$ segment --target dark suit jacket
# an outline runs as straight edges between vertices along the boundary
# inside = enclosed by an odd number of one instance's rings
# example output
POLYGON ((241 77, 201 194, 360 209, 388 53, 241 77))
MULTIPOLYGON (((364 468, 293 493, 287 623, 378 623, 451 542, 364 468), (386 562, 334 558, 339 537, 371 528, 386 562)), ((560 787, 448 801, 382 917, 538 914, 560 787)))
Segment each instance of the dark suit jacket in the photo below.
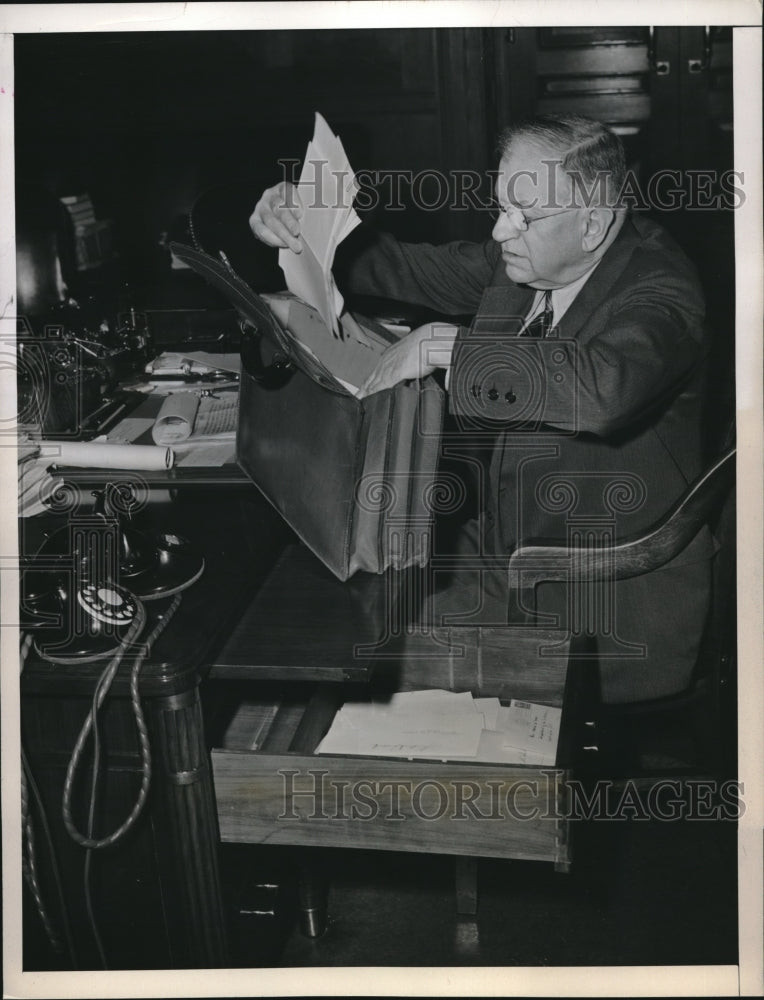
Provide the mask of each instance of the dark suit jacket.
MULTIPOLYGON (((707 345, 702 292, 692 264, 664 231, 648 219, 630 218, 563 317, 554 335, 540 342, 516 336, 535 294, 532 289, 514 284, 505 274, 498 244, 405 245, 385 236, 358 257, 350 271, 350 289, 428 306, 446 314, 476 313, 472 327, 461 329, 453 355, 449 397, 451 410, 464 431, 491 452, 485 503, 484 543, 489 554, 500 555, 531 539, 564 541, 589 530, 593 538, 630 536, 656 522, 701 471, 701 382, 707 345)), ((708 603, 708 559, 714 548, 707 530, 663 572, 617 584, 615 637, 600 642, 612 652, 601 662, 604 694, 610 700, 630 700, 670 693, 687 684, 708 603), (643 655, 634 655, 635 646, 646 647, 643 655)))

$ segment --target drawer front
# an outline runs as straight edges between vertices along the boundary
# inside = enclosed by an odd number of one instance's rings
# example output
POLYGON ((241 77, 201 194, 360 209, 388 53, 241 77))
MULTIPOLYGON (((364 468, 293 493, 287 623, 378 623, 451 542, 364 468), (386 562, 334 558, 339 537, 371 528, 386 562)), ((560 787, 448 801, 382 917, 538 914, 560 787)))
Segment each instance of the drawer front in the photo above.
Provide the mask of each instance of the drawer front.
POLYGON ((222 841, 307 846, 348 847, 552 861, 566 865, 569 860, 565 799, 567 771, 556 768, 332 756, 292 753, 276 754, 213 750, 212 759, 220 833, 222 841))

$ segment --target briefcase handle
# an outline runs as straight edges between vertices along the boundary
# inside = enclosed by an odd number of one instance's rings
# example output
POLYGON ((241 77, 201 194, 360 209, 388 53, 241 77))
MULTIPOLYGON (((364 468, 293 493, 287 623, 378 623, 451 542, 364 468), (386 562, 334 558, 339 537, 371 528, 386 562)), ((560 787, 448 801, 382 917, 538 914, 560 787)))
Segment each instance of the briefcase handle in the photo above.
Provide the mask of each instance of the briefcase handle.
POLYGON ((285 350, 277 348, 273 353, 270 363, 266 365, 263 360, 262 351, 262 343, 263 335, 258 327, 245 318, 240 319, 242 337, 240 350, 242 366, 245 372, 265 389, 279 389, 287 383, 296 370, 294 363, 285 350))

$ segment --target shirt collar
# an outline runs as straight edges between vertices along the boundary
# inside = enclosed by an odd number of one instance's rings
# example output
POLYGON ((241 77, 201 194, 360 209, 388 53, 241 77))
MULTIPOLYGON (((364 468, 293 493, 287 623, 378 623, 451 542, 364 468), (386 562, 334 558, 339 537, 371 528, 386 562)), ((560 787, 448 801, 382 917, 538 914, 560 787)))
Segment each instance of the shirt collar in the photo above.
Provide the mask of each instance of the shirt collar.
MULTIPOLYGON (((553 289, 551 295, 551 301, 553 312, 553 323, 557 325, 580 291, 600 264, 599 260, 595 265, 574 281, 562 287, 553 289)), ((527 322, 531 321, 536 315, 542 311, 545 294, 544 290, 537 290, 530 310, 527 315, 527 322)))

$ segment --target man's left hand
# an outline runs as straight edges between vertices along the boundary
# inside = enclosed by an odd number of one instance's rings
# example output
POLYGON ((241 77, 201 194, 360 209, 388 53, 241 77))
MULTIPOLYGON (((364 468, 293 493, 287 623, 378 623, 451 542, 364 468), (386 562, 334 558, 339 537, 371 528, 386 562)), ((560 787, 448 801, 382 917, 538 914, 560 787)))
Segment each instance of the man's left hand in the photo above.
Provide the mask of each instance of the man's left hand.
POLYGON ((375 368, 360 388, 358 394, 359 398, 390 388, 402 381, 423 378, 440 367, 447 367, 457 328, 443 323, 428 323, 414 330, 401 340, 386 350, 375 368))

